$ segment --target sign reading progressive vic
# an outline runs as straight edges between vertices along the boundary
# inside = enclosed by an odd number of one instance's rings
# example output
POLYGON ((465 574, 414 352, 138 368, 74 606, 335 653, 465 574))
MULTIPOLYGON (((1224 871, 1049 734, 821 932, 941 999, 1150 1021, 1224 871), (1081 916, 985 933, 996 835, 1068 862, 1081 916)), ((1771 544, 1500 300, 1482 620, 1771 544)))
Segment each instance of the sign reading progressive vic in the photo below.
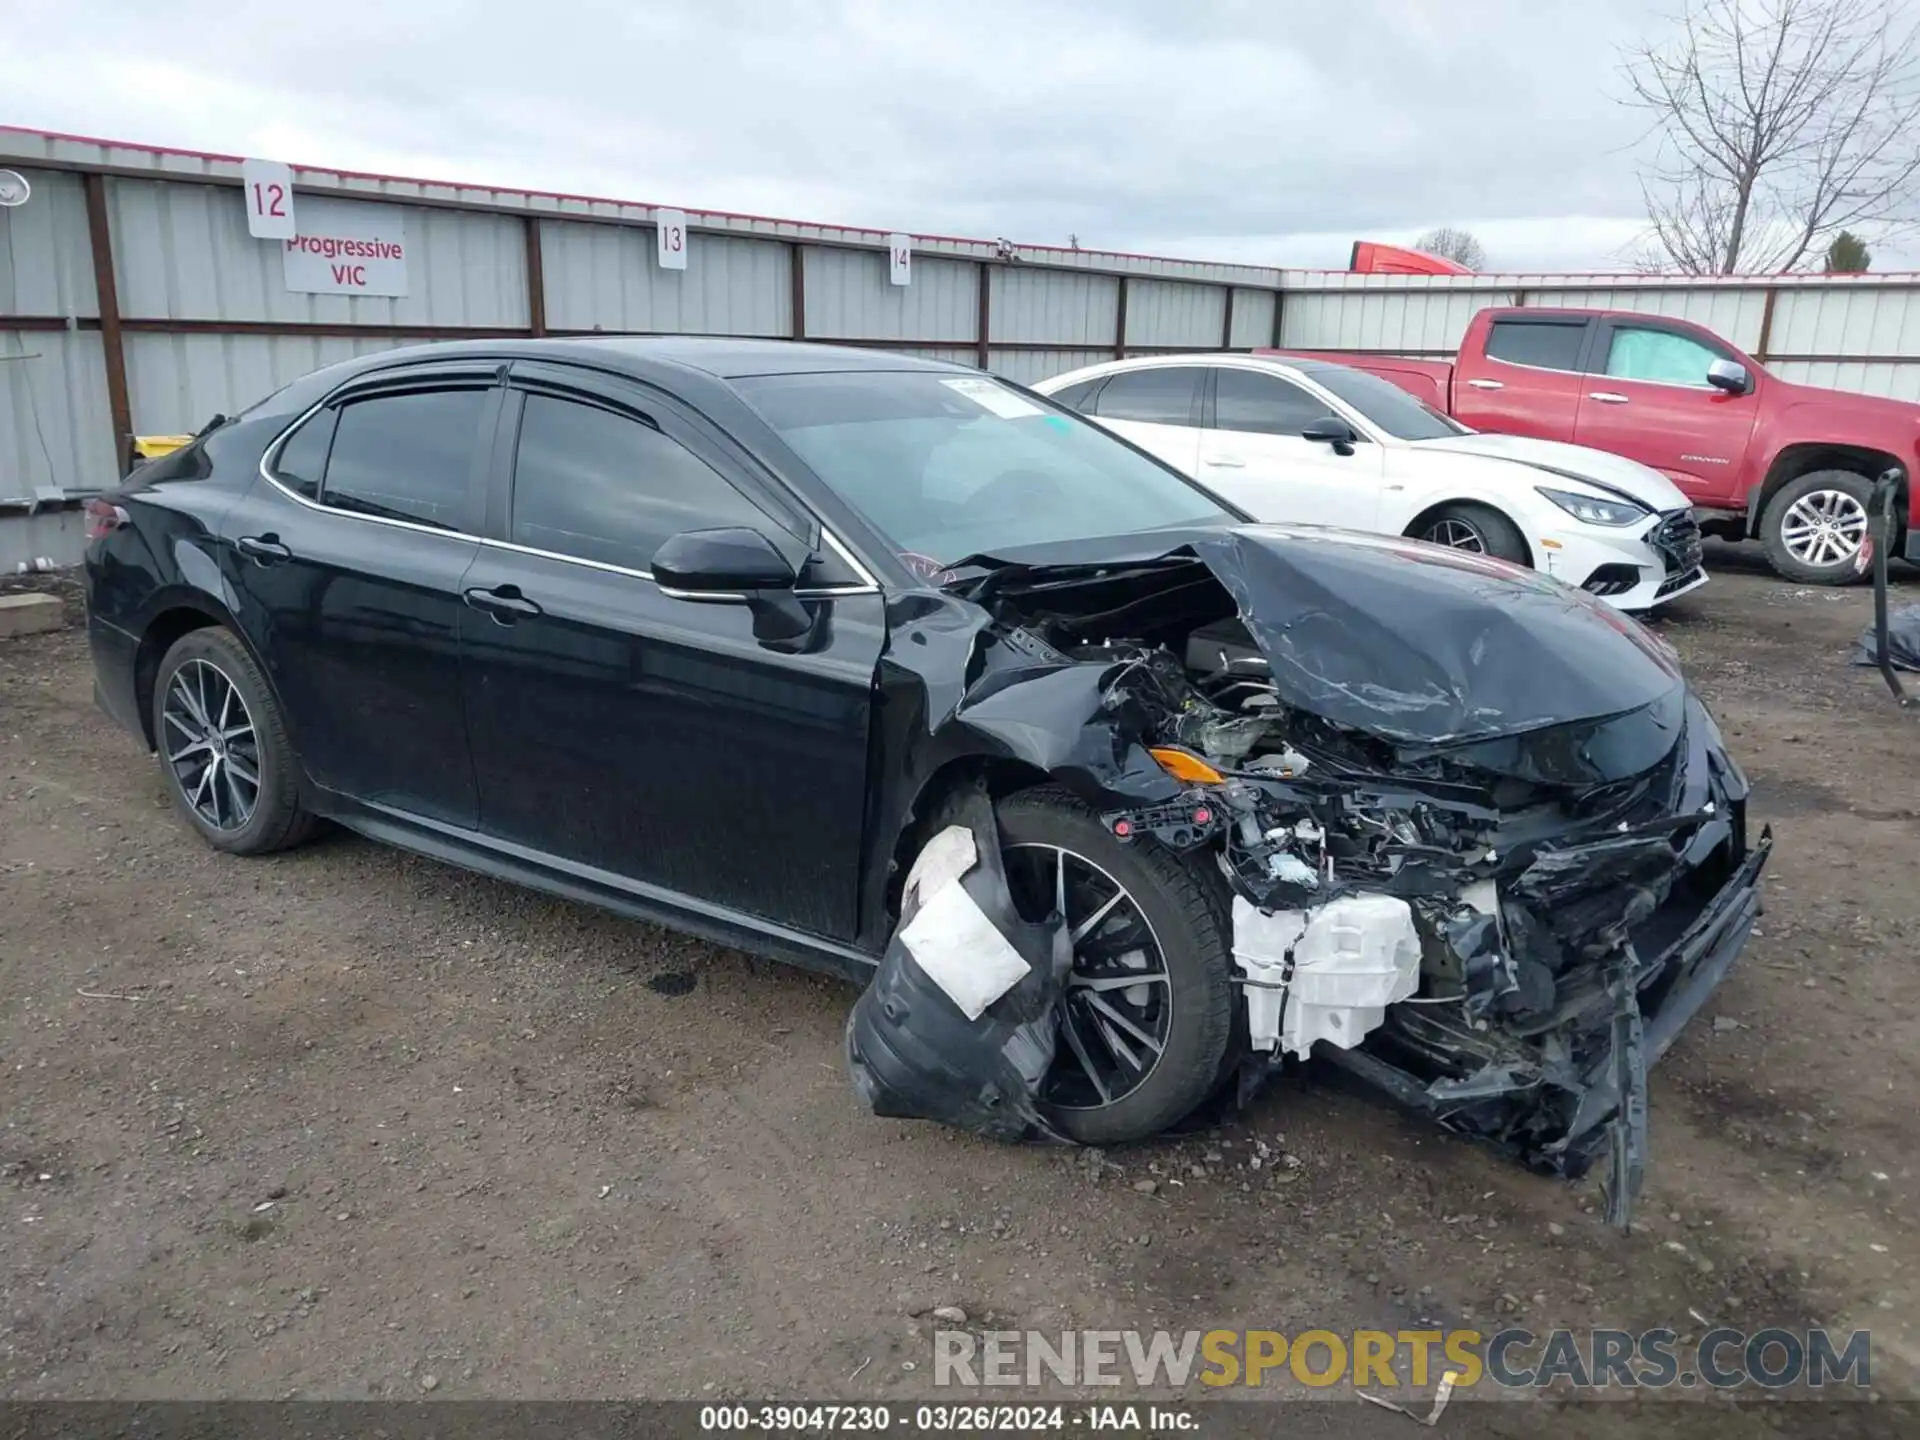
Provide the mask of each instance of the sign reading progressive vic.
POLYGON ((408 291, 404 218, 398 207, 302 196, 298 211, 296 236, 284 241, 284 281, 289 290, 316 293, 405 297, 408 291))

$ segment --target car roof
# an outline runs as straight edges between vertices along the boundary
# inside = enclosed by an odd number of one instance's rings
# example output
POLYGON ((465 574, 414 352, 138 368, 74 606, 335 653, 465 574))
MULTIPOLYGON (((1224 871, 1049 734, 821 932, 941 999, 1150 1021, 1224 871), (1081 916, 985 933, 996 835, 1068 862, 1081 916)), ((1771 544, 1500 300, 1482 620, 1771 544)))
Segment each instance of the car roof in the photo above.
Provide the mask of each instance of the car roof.
POLYGON ((550 343, 571 348, 583 346, 636 359, 662 361, 704 371, 721 379, 742 378, 755 375, 916 370, 965 373, 967 367, 875 348, 814 343, 768 338, 741 338, 683 335, 578 337, 550 343))
POLYGON ((278 409, 302 410, 343 384, 383 370, 426 363, 478 359, 491 361, 540 360, 584 366, 665 387, 696 403, 733 391, 733 381, 759 376, 844 373, 916 372, 974 375, 981 373, 964 366, 863 346, 819 344, 747 337, 589 335, 547 338, 507 337, 418 344, 370 353, 308 373, 260 403, 278 409))
POLYGON ((1102 361, 1036 382, 1034 388, 1048 394, 1064 384, 1086 379, 1173 366, 1221 366, 1296 374, 1324 373, 1353 368, 1328 362, 1232 351, 1198 351, 1160 354, 1102 361))

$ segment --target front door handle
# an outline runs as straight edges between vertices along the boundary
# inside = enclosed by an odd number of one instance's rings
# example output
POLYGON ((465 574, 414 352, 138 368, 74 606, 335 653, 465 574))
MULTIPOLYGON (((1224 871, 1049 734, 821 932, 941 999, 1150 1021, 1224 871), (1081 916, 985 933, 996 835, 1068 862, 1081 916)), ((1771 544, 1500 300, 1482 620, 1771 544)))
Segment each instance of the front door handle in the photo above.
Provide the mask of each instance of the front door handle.
POLYGON ((1597 391, 1589 393, 1589 398, 1602 403, 1613 404, 1629 404, 1629 397, 1616 392, 1597 391))
POLYGON ((258 536, 241 536, 235 542, 236 550, 263 565, 291 559, 292 551, 280 541, 276 534, 270 533, 258 536))
POLYGON ((1472 379, 1467 382, 1471 388, 1488 391, 1496 391, 1504 388, 1504 382, 1491 379, 1472 379))
POLYGON ((537 603, 523 596, 516 585, 505 584, 494 588, 469 588, 462 593, 465 603, 475 609, 491 615, 499 624, 514 624, 518 619, 537 617, 544 613, 537 603))
POLYGON ((1207 457, 1204 463, 1211 467, 1220 468, 1245 468, 1246 463, 1241 457, 1227 455, 1207 457))

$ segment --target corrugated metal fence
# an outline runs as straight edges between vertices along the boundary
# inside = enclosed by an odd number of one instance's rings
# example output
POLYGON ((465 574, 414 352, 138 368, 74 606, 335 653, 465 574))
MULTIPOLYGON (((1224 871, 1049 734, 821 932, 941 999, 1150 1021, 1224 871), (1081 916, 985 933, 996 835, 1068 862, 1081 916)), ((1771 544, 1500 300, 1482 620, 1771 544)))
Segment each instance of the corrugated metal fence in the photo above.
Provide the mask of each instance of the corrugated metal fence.
POLYGON ((1117 355, 1278 345, 1416 355, 1449 354, 1475 310, 1488 305, 1595 305, 1679 315, 1706 323, 1790 378, 1920 400, 1920 276, 1702 281, 1647 277, 1385 277, 1305 272, 915 235, 910 286, 890 284, 885 232, 708 212, 688 212, 688 268, 670 271, 657 265, 655 206, 296 168, 297 203, 344 200, 405 227, 407 294, 313 294, 288 288, 281 244, 248 235, 238 160, 0 128, 0 164, 23 171, 34 188, 27 205, 0 211, 0 506, 108 486, 124 467, 131 435, 191 430, 326 362, 421 340, 605 332, 789 337, 878 346, 968 363, 1026 382, 1117 355))
POLYGON ((405 227, 406 295, 310 294, 287 287, 281 244, 248 235, 239 160, 0 129, 0 163, 25 173, 34 190, 28 204, 0 214, 0 501, 112 484, 132 435, 194 430, 215 412, 240 408, 304 372, 341 358, 430 339, 595 333, 680 333, 797 338, 886 347, 976 365, 1024 382, 1123 353, 1261 346, 1277 340, 1279 270, 916 235, 910 286, 890 284, 886 233, 712 212, 688 212, 688 268, 668 271, 656 264, 656 206, 296 168, 296 208, 321 196, 376 208, 405 227))

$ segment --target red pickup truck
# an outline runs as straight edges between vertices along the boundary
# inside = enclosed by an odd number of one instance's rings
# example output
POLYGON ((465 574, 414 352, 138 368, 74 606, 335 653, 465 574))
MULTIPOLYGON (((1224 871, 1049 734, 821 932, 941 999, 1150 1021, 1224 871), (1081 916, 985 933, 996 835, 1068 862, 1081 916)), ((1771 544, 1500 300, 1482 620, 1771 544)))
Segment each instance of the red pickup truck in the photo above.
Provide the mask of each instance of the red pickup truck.
MULTIPOLYGON (((1776 571, 1806 583, 1841 584, 1857 578, 1856 556, 1868 528, 1867 502, 1873 478, 1894 465, 1911 474, 1920 452, 1920 405, 1796 384, 1778 378, 1713 332, 1682 320, 1627 312, 1496 307, 1473 317, 1454 362, 1437 362, 1331 352, 1285 351, 1332 360, 1380 375, 1473 429, 1575 443, 1627 456, 1666 473, 1694 503, 1704 533, 1761 540, 1776 571)), ((1920 562, 1920 487, 1910 486, 1899 511, 1909 518, 1892 551, 1920 562)))

